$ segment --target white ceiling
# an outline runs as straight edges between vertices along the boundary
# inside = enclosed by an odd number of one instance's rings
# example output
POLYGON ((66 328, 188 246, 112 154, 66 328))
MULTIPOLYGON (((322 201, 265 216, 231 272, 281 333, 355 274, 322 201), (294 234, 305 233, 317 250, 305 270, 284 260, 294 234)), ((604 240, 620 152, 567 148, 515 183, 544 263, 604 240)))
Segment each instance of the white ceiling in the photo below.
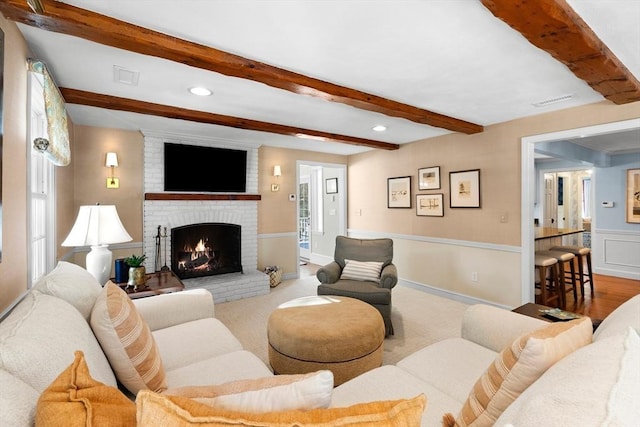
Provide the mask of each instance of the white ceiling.
MULTIPOLYGON (((485 126, 529 116, 601 101, 603 97, 545 52, 531 45, 526 39, 491 14, 478 0, 355 0, 351 1, 301 0, 65 0, 69 4, 275 66, 485 126), (538 108, 533 103, 572 94, 571 100, 538 108)), ((59 86, 197 110, 401 144, 449 133, 449 131, 310 97, 298 95, 247 80, 230 77, 157 58, 134 53, 19 24, 35 56, 45 62, 59 86), (114 65, 140 73, 137 86, 114 82, 114 65), (202 85, 212 90, 214 95, 202 98, 188 94, 188 88, 202 85), (382 123, 389 129, 381 134, 370 129, 382 123)), ((222 139, 240 144, 264 145, 342 154, 351 154, 371 150, 363 147, 244 130, 77 105, 67 105, 69 115, 75 124, 222 139)), ((638 79, 640 75, 640 0, 567 1, 638 79)), ((633 141, 615 150, 640 149, 640 140, 633 141)), ((598 140, 589 142, 595 149, 601 145, 598 140)))

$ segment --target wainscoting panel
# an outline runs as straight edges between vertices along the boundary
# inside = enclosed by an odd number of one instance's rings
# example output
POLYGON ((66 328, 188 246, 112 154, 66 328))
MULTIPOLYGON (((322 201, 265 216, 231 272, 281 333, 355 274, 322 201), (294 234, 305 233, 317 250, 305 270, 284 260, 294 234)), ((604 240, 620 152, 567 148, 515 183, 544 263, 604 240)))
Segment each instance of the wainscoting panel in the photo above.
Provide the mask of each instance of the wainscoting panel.
POLYGON ((422 285, 455 296, 481 301, 487 301, 500 306, 515 307, 522 304, 521 268, 521 251, 520 247, 447 239, 441 239, 419 236, 373 233, 353 230, 349 230, 349 237, 370 238, 389 237, 394 240, 394 263, 397 267, 400 279, 418 285, 422 285))
POLYGON ((592 259, 594 272, 600 274, 631 279, 640 280, 640 233, 626 231, 604 230, 597 230, 593 233, 592 250, 592 259))

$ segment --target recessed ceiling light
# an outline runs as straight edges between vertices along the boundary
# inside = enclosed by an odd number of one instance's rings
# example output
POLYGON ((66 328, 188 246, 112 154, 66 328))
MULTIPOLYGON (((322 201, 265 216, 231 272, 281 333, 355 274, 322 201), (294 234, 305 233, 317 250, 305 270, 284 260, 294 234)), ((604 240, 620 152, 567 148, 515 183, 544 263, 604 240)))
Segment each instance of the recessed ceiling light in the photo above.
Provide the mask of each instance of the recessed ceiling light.
POLYGON ((210 96, 212 93, 212 91, 206 88, 202 87, 193 87, 189 89, 189 92, 195 95, 202 96, 210 96))
POLYGON ((387 127, 383 125, 377 125, 372 128, 372 129, 377 132, 382 132, 388 129, 387 128, 387 127))

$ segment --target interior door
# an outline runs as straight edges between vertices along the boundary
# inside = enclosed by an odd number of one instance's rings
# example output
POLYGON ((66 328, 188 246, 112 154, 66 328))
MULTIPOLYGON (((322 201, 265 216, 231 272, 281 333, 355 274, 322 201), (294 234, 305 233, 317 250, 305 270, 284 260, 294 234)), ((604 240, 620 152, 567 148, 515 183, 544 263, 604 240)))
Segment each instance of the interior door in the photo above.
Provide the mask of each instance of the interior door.
POLYGON ((311 208, 312 210, 310 192, 310 175, 300 175, 299 194, 299 199, 298 236, 299 254, 301 260, 308 261, 310 257, 311 240, 312 236, 311 229, 311 208))
POLYGON ((556 218, 558 210, 557 197, 556 173, 544 173, 544 187, 545 189, 544 194, 543 217, 543 221, 542 226, 547 227, 557 227, 557 220, 556 218))

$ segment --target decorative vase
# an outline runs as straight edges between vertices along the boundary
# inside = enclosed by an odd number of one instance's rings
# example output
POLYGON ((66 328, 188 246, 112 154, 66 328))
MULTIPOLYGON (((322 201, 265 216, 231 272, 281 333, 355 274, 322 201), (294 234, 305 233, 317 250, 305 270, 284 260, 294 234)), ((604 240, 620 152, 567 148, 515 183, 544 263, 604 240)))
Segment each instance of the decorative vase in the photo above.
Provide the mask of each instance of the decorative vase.
POLYGON ((129 267, 129 277, 127 285, 134 288, 134 291, 138 287, 144 285, 146 280, 146 270, 145 266, 141 266, 137 267, 129 267))

